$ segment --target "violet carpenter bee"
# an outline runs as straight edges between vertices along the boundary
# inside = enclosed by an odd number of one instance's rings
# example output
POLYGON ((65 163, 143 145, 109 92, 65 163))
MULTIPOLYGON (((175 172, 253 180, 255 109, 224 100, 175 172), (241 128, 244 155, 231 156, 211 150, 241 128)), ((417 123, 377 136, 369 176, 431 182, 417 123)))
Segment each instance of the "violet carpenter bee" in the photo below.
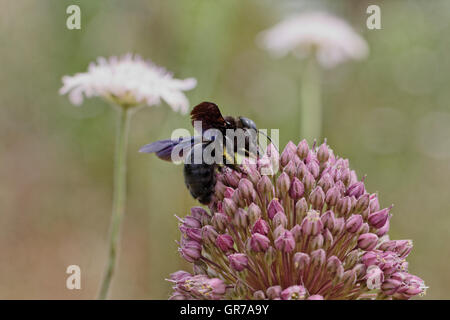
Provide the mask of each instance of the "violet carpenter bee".
POLYGON ((183 137, 176 140, 169 139, 157 141, 144 146, 140 150, 140 152, 149 153, 155 153, 160 159, 173 162, 173 153, 175 148, 180 151, 175 152, 184 159, 184 177, 185 183, 191 195, 201 203, 206 205, 211 202, 216 182, 215 170, 222 170, 227 167, 240 172, 236 159, 237 155, 249 157, 257 157, 260 155, 259 146, 257 140, 257 134, 258 130, 253 120, 243 117, 233 117, 229 116, 223 117, 217 105, 211 102, 203 102, 193 108, 191 115, 192 125, 197 121, 201 121, 202 127, 202 132, 201 136, 189 137, 183 137), (220 154, 216 153, 217 148, 212 150, 211 155, 216 161, 209 161, 212 159, 203 159, 197 161, 196 155, 204 153, 205 149, 209 147, 213 143, 220 145, 220 154), (244 134, 243 140, 239 141, 239 135, 234 133, 239 130, 244 134), (215 134, 206 134, 214 129, 215 134))

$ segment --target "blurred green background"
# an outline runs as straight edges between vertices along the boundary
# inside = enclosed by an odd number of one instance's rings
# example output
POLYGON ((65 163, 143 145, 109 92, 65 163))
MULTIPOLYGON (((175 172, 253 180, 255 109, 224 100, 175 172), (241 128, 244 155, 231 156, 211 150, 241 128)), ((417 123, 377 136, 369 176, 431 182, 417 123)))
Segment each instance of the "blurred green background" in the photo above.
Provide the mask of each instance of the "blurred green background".
MULTIPOLYGON (((393 239, 414 239, 414 248, 409 258, 410 272, 421 276, 429 287, 427 299, 448 299, 450 290, 449 253, 450 229, 450 89, 450 1, 378 1, 382 14, 382 30, 367 30, 366 25, 366 7, 375 1, 318 1, 210 0, 110 1, 0 0, 0 298, 90 299, 96 296, 106 258, 108 229, 111 210, 115 113, 100 99, 87 99, 81 108, 72 107, 66 96, 58 96, 62 76, 86 70, 88 63, 98 57, 135 52, 174 72, 177 78, 195 77, 199 80, 197 88, 187 93, 192 106, 206 99, 216 102, 225 114, 250 116, 261 128, 280 128, 280 145, 290 140, 299 141, 298 114, 300 81, 304 64, 292 57, 276 60, 256 45, 255 35, 278 22, 288 13, 310 9, 324 9, 345 18, 368 41, 371 51, 369 58, 361 62, 352 62, 323 73, 324 135, 337 155, 350 158, 350 163, 360 176, 367 173, 366 184, 369 192, 379 191, 382 206, 395 204, 390 233, 393 239), (82 290, 66 290, 66 267, 71 264, 80 265, 82 274, 82 290), (66 6, 78 3, 82 14, 82 30, 67 30, 66 25, 66 6)), ((110 298, 167 299, 171 285, 164 280, 171 272, 187 267, 178 255, 175 241, 179 236, 175 214, 183 216, 194 203, 184 186, 181 168, 137 152, 139 147, 151 141, 168 137, 176 127, 190 128, 188 117, 173 112, 165 105, 141 110, 133 119, 129 148, 128 202, 117 273, 112 285, 110 298)))

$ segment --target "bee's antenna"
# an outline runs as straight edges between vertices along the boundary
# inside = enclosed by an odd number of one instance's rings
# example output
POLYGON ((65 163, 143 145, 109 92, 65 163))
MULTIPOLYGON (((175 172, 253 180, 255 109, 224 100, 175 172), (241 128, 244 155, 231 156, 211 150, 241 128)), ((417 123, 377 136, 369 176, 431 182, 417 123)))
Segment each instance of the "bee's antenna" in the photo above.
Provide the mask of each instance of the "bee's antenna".
POLYGON ((265 133, 263 131, 257 130, 257 132, 262 134, 273 144, 277 151, 278 152, 279 152, 278 148, 273 142, 271 138, 265 133))

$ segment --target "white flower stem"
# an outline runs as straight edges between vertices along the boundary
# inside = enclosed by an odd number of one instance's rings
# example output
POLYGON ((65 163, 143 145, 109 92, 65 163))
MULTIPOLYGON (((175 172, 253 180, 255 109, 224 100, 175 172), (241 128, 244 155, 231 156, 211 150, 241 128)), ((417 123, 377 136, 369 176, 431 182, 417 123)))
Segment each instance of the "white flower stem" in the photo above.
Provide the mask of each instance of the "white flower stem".
POLYGON ((119 115, 116 142, 114 170, 114 182, 113 201, 112 214, 110 223, 109 248, 108 260, 105 269, 98 298, 103 300, 107 298, 112 278, 114 274, 116 263, 121 225, 125 211, 126 195, 127 148, 128 136, 130 125, 130 120, 132 113, 132 109, 117 107, 119 115))
POLYGON ((308 59, 301 84, 301 93, 300 120, 301 138, 305 139, 311 144, 314 138, 318 140, 321 138, 322 126, 322 109, 321 102, 320 73, 319 66, 313 55, 308 59))

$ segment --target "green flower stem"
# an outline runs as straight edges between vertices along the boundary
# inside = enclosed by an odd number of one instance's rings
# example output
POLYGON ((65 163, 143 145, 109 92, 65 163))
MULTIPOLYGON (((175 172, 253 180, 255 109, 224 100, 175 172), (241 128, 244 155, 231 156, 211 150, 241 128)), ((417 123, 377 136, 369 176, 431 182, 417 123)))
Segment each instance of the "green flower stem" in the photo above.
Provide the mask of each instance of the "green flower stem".
POLYGON ((300 113, 301 111, 300 119, 301 137, 306 139, 310 144, 315 139, 319 140, 321 138, 322 128, 322 109, 321 102, 320 71, 319 66, 314 56, 312 56, 308 59, 301 85, 301 100, 300 113))
POLYGON ((124 107, 118 107, 118 116, 119 116, 117 132, 114 169, 114 180, 113 203, 112 214, 110 224, 109 247, 109 254, 107 264, 104 273, 98 298, 101 299, 106 299, 107 297, 111 282, 115 269, 121 225, 125 211, 126 197, 126 181, 127 161, 126 163, 128 135, 130 126, 130 120, 132 113, 132 108, 128 109, 124 107))

